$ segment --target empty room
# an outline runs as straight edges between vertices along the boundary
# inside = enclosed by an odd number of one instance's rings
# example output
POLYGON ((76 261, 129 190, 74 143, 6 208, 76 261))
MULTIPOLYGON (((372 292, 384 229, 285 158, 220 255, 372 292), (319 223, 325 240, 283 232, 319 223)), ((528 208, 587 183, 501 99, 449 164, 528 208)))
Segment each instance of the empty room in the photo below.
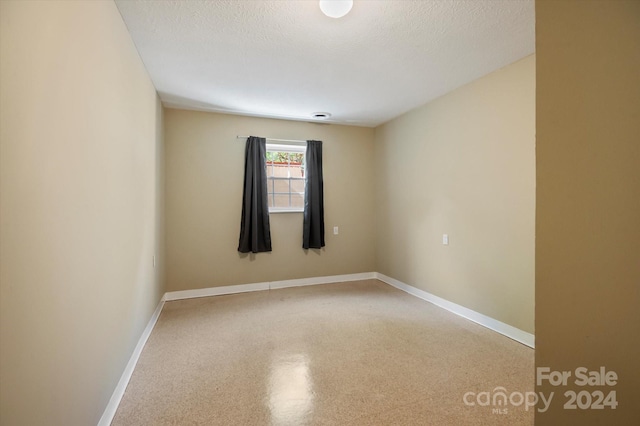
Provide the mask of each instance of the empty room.
POLYGON ((0 0, 0 425, 638 425, 640 421, 640 168, 640 0, 0 0))

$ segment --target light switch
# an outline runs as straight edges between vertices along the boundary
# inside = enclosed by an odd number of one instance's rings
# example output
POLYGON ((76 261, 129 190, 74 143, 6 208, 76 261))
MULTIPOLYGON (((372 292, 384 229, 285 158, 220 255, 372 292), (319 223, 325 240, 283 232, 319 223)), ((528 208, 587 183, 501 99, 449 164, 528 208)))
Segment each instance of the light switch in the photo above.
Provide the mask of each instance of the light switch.
POLYGON ((442 239, 442 244, 444 245, 448 245, 449 243, 449 239, 448 234, 443 234, 442 239))
POLYGON ((334 235, 338 235, 339 233, 339 228, 338 226, 334 226, 333 229, 333 233, 334 235))

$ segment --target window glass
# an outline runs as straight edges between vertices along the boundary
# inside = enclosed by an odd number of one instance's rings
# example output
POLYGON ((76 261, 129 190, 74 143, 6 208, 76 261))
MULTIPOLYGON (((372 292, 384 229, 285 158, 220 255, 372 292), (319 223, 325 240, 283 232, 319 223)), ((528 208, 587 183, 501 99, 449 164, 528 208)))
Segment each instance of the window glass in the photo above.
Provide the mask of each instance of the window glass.
POLYGON ((286 146, 281 145, 267 144, 266 162, 267 166, 268 191, 269 205, 270 212, 287 211, 303 211, 304 205, 304 173, 305 161, 304 163, 305 150, 304 146, 286 146))

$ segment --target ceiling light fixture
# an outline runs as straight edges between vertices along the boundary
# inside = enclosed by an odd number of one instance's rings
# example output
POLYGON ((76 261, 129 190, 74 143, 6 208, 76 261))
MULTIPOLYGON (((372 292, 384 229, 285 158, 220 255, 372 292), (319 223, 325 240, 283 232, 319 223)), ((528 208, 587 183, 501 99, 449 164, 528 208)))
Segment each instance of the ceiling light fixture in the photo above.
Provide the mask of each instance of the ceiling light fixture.
POLYGON ((340 18, 346 15, 351 9, 353 5, 353 0, 320 0, 319 3, 320 8, 325 15, 329 17, 336 18, 340 18))

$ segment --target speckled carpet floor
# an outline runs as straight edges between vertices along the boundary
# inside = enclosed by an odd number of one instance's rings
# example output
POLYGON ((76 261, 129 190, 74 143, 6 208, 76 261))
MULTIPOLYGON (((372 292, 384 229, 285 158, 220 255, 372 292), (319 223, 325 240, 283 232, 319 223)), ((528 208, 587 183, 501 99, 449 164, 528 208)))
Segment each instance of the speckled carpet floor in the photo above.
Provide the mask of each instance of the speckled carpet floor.
POLYGON ((520 406, 479 405, 477 395, 501 387, 508 393, 534 391, 534 350, 376 280, 363 281, 292 288, 167 302, 139 360, 112 425, 484 425, 533 425, 533 409, 520 406))

